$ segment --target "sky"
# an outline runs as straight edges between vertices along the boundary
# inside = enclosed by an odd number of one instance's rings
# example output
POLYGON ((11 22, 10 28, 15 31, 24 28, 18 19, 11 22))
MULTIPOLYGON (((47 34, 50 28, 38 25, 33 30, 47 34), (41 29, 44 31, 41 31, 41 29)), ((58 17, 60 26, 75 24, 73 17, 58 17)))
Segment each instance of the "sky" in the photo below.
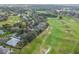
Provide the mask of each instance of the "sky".
POLYGON ((0 0, 0 4, 79 4, 79 0, 0 0))

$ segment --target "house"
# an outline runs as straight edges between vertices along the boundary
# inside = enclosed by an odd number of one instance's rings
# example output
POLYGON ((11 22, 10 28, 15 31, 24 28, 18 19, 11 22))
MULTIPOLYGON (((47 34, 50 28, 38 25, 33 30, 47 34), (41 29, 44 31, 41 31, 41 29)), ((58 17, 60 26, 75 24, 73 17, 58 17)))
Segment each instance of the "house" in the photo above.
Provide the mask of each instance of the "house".
POLYGON ((4 34, 4 31, 2 30, 0 30, 0 34, 4 34))
POLYGON ((3 15, 0 15, 0 21, 6 20, 8 17, 3 15))
POLYGON ((23 20, 24 20, 28 21, 28 17, 26 16, 22 16, 23 20))
POLYGON ((11 46, 16 47, 17 43, 21 40, 18 38, 11 37, 11 39, 10 40, 6 42, 6 44, 11 46))
POLYGON ((42 30, 42 31, 47 27, 46 24, 47 23, 42 22, 37 25, 37 29, 42 30))
POLYGON ((7 48, 2 47, 4 46, 0 46, 0 54, 10 54, 10 50, 7 48))
POLYGON ((0 43, 5 43, 6 40, 4 38, 0 38, 0 43))
POLYGON ((21 16, 21 14, 17 14, 17 16, 21 16))

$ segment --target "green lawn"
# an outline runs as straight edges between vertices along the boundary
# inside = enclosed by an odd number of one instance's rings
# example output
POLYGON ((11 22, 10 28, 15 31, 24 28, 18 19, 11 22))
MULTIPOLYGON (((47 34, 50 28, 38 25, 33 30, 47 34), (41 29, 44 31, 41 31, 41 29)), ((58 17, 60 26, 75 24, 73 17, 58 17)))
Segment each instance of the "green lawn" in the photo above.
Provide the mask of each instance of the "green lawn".
POLYGON ((24 47, 21 51, 21 53, 51 53, 53 54, 56 53, 54 54, 59 53, 57 54, 62 53, 79 53, 79 46, 78 48, 79 44, 79 22, 73 19, 76 19, 72 17, 64 17, 62 18, 64 19, 60 20, 57 18, 48 18, 49 27, 35 39, 30 43, 24 47))
POLYGON ((4 24, 8 24, 12 25, 19 21, 20 21, 20 17, 18 16, 9 16, 7 20, 5 21, 0 21, 0 26, 2 26, 4 24))

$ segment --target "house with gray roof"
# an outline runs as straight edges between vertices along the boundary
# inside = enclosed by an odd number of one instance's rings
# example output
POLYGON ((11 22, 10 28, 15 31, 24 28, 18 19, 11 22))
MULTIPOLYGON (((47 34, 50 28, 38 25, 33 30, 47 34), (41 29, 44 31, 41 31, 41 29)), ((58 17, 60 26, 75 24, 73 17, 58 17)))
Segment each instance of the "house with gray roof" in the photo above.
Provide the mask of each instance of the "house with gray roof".
POLYGON ((2 47, 4 46, 0 46, 0 54, 10 54, 10 50, 7 48, 2 47))
POLYGON ((19 43, 20 39, 18 38, 11 37, 11 39, 10 40, 6 42, 6 44, 11 46, 16 47, 17 43, 19 43))
POLYGON ((0 16, 0 21, 6 20, 7 18, 7 16, 1 15, 0 16))

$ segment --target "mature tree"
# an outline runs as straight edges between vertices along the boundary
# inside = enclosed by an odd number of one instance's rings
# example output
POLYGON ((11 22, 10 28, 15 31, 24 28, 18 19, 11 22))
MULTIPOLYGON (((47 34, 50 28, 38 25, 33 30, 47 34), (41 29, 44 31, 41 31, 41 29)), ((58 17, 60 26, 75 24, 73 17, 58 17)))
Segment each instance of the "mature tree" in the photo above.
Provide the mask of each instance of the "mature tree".
POLYGON ((59 16, 59 19, 62 19, 62 16, 59 16))

